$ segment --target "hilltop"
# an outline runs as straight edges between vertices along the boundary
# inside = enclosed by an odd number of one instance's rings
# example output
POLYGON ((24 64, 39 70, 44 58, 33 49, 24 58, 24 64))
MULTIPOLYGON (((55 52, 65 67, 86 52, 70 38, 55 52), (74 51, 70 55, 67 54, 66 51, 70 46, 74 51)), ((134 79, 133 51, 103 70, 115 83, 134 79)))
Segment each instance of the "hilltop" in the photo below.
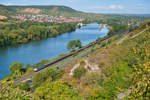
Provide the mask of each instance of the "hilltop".
MULTIPOLYGON (((73 17, 84 17, 82 16, 87 17, 84 15, 93 15, 93 14, 87 13, 86 13, 72 9, 72 8, 65 6, 50 5, 48 6, 49 5, 45 6, 47 5, 43 6, 39 5, 23 6, 8 6, 0 5, 0 11, 1 15, 10 16, 10 15, 21 14, 19 13, 24 14, 45 14, 54 16, 58 16, 73 17)), ((95 15, 96 15, 98 14, 94 14, 95 15)))

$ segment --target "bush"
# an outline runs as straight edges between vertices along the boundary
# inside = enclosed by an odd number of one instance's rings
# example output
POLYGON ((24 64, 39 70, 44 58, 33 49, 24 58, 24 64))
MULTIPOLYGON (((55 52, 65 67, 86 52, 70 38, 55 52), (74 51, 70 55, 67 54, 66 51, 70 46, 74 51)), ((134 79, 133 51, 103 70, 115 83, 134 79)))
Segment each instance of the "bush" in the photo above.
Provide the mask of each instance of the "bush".
POLYGON ((112 66, 105 66, 107 67, 102 67, 102 71, 106 76, 107 77, 111 76, 114 70, 114 67, 112 66))
POLYGON ((83 100, 73 88, 72 85, 71 85, 68 83, 66 82, 56 81, 54 82, 53 82, 49 84, 43 85, 35 90, 34 96, 34 100, 83 100))
POLYGON ((28 91, 30 90, 30 87, 28 83, 26 82, 24 82, 20 87, 20 89, 28 91))
POLYGON ((86 76, 82 78, 81 82, 85 85, 96 86, 100 84, 102 84, 103 78, 104 77, 97 72, 91 72, 93 73, 89 73, 85 75, 86 76))
POLYGON ((102 42, 101 45, 101 47, 105 47, 106 46, 106 42, 102 42))
POLYGON ((79 79, 83 76, 84 76, 87 70, 88 69, 86 69, 83 67, 79 67, 75 69, 73 73, 73 77, 79 79))
POLYGON ((81 61, 80 64, 80 66, 85 66, 86 65, 85 61, 81 61))
POLYGON ((10 70, 12 73, 21 72, 21 71, 24 67, 25 66, 21 63, 14 62, 12 65, 11 67, 10 65, 10 70))
POLYGON ((49 69, 43 72, 39 73, 33 77, 33 86, 36 87, 40 86, 42 83, 48 80, 49 82, 52 81, 56 80, 57 79, 61 78, 64 73, 64 70, 61 70, 57 71, 57 72, 52 69, 49 69))
POLYGON ((36 87, 40 86, 41 84, 49 78, 53 79, 56 74, 56 72, 52 69, 48 69, 50 70, 47 70, 43 72, 39 73, 33 77, 33 86, 36 87))
POLYGON ((111 100, 113 98, 109 98, 109 96, 106 89, 105 89, 101 87, 96 87, 98 88, 94 88, 90 91, 92 92, 88 98, 88 100, 111 100))

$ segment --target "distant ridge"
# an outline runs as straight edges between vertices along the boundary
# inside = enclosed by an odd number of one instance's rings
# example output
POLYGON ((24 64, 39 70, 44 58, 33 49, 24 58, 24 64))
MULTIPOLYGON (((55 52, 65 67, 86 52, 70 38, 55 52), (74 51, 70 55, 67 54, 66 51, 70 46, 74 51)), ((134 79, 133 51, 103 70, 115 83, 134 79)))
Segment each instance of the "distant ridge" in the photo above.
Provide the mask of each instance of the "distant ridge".
POLYGON ((65 6, 51 5, 43 5, 45 6, 41 5, 25 5, 21 6, 15 5, 13 6, 7 6, 8 8, 15 9, 20 9, 31 8, 35 8, 44 9, 51 10, 55 8, 59 8, 59 10, 62 10, 70 12, 75 12, 77 11, 69 7, 65 6))
POLYGON ((23 13, 21 14, 27 13, 34 14, 34 10, 39 10, 37 14, 46 14, 56 16, 69 16, 67 17, 72 16, 76 16, 74 15, 78 16, 84 14, 83 12, 75 10, 71 8, 66 6, 50 5, 43 5, 45 6, 41 5, 22 5, 24 6, 20 5, 22 6, 17 5, 9 6, 0 5, 0 14, 7 16, 9 16, 11 14, 15 15, 13 14, 23 13))

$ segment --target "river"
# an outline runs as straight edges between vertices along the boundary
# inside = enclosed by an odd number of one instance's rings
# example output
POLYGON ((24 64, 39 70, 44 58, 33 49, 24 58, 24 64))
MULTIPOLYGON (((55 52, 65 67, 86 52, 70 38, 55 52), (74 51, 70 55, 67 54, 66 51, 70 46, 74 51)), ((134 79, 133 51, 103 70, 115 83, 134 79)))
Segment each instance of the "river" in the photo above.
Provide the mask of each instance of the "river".
POLYGON ((33 65, 41 61, 42 60, 48 60, 56 57, 61 54, 63 54, 68 52, 70 51, 66 49, 67 45, 67 43, 71 40, 75 40, 80 39, 82 43, 83 46, 95 40, 99 37, 103 37, 103 36, 107 35, 107 34, 109 30, 106 28, 102 28, 101 32, 97 23, 91 23, 90 25, 84 26, 79 29, 76 29, 74 32, 66 33, 56 37, 57 38, 50 38, 43 40, 31 42, 27 44, 20 45, 19 47, 10 47, 0 48, 0 80, 4 78, 7 74, 10 74, 9 67, 14 62, 21 62, 25 64, 23 65, 29 64, 33 65), (93 25, 94 24, 96 25, 93 25))

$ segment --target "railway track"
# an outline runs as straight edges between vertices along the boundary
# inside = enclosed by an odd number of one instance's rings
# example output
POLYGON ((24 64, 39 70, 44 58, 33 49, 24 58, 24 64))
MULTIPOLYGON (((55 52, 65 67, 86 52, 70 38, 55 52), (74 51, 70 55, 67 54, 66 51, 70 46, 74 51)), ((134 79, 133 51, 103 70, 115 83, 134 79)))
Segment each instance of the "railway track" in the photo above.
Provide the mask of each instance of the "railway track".
MULTIPOLYGON (((30 74, 22 78, 20 78, 14 81, 15 84, 21 83, 25 80, 30 79, 30 78, 38 73, 43 71, 47 69, 48 68, 52 67, 52 65, 54 65, 68 58, 73 56, 74 54, 74 52, 71 53, 65 56, 53 61, 49 63, 45 64, 45 68, 40 70, 41 71, 33 72, 30 74)), ((104 38, 98 41, 98 40, 92 43, 87 46, 82 48, 75 52, 79 53, 85 50, 86 49, 88 49, 92 47, 101 42, 103 42, 107 40, 120 33, 119 31, 118 33, 117 33, 107 36, 104 38)), ((59 69, 64 67, 65 65, 59 67, 58 68, 57 66, 56 71, 59 70, 59 69)), ((130 31, 125 31, 127 32, 123 32, 121 35, 128 33, 130 31)), ((70 63, 69 61, 68 64, 70 63)))

